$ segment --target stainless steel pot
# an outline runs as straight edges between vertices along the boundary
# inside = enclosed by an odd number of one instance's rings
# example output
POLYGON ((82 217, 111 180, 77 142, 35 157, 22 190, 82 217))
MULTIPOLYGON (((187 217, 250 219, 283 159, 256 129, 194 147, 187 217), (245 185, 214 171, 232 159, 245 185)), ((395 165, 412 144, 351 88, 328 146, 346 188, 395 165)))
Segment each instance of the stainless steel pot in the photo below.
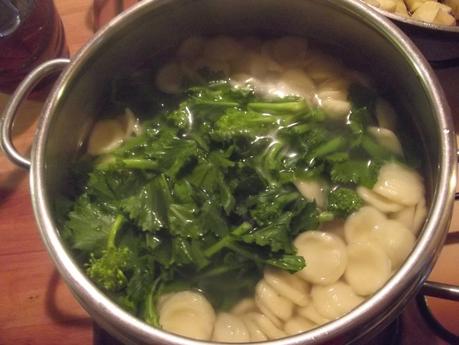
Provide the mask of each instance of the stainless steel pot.
MULTIPOLYGON (((369 72, 380 85, 391 92, 390 98, 397 103, 404 122, 414 128, 413 132, 423 150, 422 159, 424 164, 430 209, 426 223, 414 249, 405 263, 386 285, 366 302, 342 318, 309 332, 269 343, 280 345, 307 344, 341 344, 360 341, 379 331, 394 318, 421 287, 438 255, 447 232, 453 203, 456 179, 456 147, 452 121, 439 83, 427 63, 410 41, 394 25, 358 1, 351 0, 145 0, 115 19, 98 33, 72 60, 53 60, 39 67, 26 78, 12 97, 6 110, 2 125, 2 147, 12 160, 21 166, 31 169, 30 187, 35 216, 44 242, 59 271, 76 297, 97 323, 124 342, 140 344, 149 343, 199 345, 204 343, 173 335, 151 327, 122 310, 92 284, 78 266, 61 240, 54 219, 54 206, 65 187, 70 163, 77 157, 80 146, 92 121, 101 113, 103 101, 108 94, 113 76, 133 70, 138 64, 148 60, 157 52, 173 46, 189 35, 222 33, 235 34, 274 34, 287 33, 312 37, 335 45, 335 50, 369 72), (17 153, 11 142, 11 127, 17 108, 32 86, 44 76, 58 69, 64 70, 47 100, 34 142, 30 161, 17 153)), ((459 296, 459 289, 450 288, 453 298, 459 296)), ((439 291, 434 284, 434 293, 439 291)))

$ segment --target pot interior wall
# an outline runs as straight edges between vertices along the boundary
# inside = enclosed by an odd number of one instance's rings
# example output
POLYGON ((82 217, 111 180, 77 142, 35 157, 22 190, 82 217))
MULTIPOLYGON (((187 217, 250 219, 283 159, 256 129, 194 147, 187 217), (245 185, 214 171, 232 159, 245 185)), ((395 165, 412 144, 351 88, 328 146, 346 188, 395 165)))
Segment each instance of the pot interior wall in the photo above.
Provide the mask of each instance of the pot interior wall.
POLYGON ((437 185, 440 154, 440 131, 426 90, 418 70, 404 55, 401 50, 383 30, 372 26, 366 18, 360 17, 350 9, 346 2, 334 2, 326 0, 197 0, 168 1, 159 0, 147 2, 142 11, 137 11, 91 43, 93 46, 76 59, 71 75, 61 81, 60 90, 56 95, 59 103, 53 114, 46 144, 46 180, 49 200, 59 200, 61 195, 68 193, 72 186, 68 178, 72 163, 81 151, 83 141, 94 119, 107 114, 103 107, 110 94, 111 80, 115 77, 128 73, 145 62, 155 63, 154 55, 175 45, 188 36, 198 34, 291 34, 305 36, 332 45, 332 50, 357 68, 369 74, 397 106, 401 120, 412 133, 411 137, 416 138, 430 189, 430 198, 436 190, 431 187, 437 185))

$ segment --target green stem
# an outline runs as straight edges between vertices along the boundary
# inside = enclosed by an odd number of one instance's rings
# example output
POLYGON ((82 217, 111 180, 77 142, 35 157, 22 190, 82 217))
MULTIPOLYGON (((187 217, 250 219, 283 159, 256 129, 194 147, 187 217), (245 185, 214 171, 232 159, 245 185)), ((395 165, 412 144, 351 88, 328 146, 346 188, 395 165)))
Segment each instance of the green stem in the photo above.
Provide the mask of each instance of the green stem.
POLYGON ((249 110, 260 112, 277 113, 296 113, 303 112, 309 110, 308 105, 303 101, 296 101, 294 102, 281 102, 277 103, 263 102, 254 102, 246 104, 249 110))
POLYGON ((325 156, 329 154, 337 151, 345 147, 346 143, 347 143, 344 137, 336 137, 321 145, 315 149, 311 152, 310 156, 314 158, 319 158, 325 156))
POLYGON ((253 254, 249 251, 231 243, 227 245, 228 248, 244 257, 257 263, 263 264, 265 261, 259 258, 257 255, 253 254))
POLYGON ((229 235, 227 235, 211 246, 204 251, 205 256, 209 258, 211 257, 225 247, 227 247, 238 237, 248 232, 252 227, 249 223, 245 222, 239 226, 232 231, 229 235))
POLYGON ((146 159, 139 159, 133 158, 131 159, 122 159, 122 163, 123 163, 125 167, 132 169, 139 169, 143 170, 156 169, 158 166, 157 162, 155 161, 150 160, 146 159))
POLYGON ((334 220, 335 216, 333 212, 328 211, 324 211, 320 213, 318 219, 320 223, 330 222, 330 221, 334 220))
POLYGON ((227 267, 229 266, 224 266, 216 267, 205 272, 195 278, 195 281, 198 282, 203 279, 211 277, 216 276, 232 271, 236 270, 240 270, 243 266, 244 265, 236 265, 238 266, 233 266, 227 267))
POLYGON ((155 327, 160 327, 158 314, 155 303, 155 296, 158 289, 158 285, 161 278, 157 278, 153 284, 148 294, 145 299, 144 304, 144 318, 147 323, 155 327))
POLYGON ((239 104, 236 102, 215 101, 202 101, 200 100, 195 103, 195 105, 196 105, 202 106, 200 105, 209 106, 228 107, 237 107, 239 104))
POLYGON ((111 249, 116 247, 115 243, 117 234, 121 228, 124 223, 125 219, 122 215, 117 215, 113 224, 108 234, 107 243, 107 249, 111 249))

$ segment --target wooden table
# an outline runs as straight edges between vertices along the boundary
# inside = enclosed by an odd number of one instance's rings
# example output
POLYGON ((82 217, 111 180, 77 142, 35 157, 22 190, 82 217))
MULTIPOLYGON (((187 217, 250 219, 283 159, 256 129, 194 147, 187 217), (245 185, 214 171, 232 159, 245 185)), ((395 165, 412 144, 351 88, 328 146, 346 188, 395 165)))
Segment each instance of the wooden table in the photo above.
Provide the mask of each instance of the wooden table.
MULTIPOLYGON (((0 345, 52 345, 56 344, 77 345, 87 345, 92 343, 92 322, 87 314, 74 299, 60 278, 45 250, 39 237, 32 211, 28 183, 28 173, 15 167, 0 152, 0 345)), ((65 28, 69 49, 72 54, 92 36, 92 0, 55 0, 65 28)), ((23 108, 18 122, 15 127, 15 142, 21 152, 27 152, 33 135, 33 125, 41 108, 41 103, 29 101, 23 108)), ((437 279, 459 284, 459 246, 446 249, 433 276, 437 279)), ((442 73, 440 76, 449 93, 449 98, 455 112, 455 118, 459 121, 459 100, 458 91, 459 69, 452 73, 442 73)), ((459 308, 453 309, 439 305, 441 309, 452 324, 459 324, 459 308)), ((459 230, 459 212, 456 212, 451 228, 459 230)), ((0 94, 0 111, 9 97, 0 94)))

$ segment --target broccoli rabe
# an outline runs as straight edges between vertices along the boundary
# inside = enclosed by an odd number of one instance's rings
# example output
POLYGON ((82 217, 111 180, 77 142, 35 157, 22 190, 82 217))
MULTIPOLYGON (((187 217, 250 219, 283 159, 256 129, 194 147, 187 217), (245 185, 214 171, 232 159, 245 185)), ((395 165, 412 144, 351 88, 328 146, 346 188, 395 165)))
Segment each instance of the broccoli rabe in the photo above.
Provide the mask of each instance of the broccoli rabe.
POLYGON ((344 218, 360 208, 363 204, 362 200, 355 191, 348 188, 340 187, 330 191, 328 195, 328 210, 335 215, 340 218, 344 218))
MULTIPOLYGON (((228 308, 243 296, 251 294, 266 265, 294 273, 306 266, 304 258, 296 255, 293 239, 301 232, 314 229, 335 218, 344 218, 362 206, 362 201, 355 191, 356 186, 372 187, 376 181, 381 164, 393 157, 368 135, 367 129, 372 120, 373 97, 370 91, 354 87, 351 92, 353 109, 347 122, 328 121, 325 112, 296 97, 268 100, 259 97, 250 89, 233 88, 228 82, 218 81, 191 88, 185 92, 184 97, 167 111, 163 106, 150 104, 153 99, 133 107, 136 97, 126 90, 116 90, 121 102, 147 114, 159 113, 150 120, 142 123, 142 133, 127 140, 111 153, 93 160, 86 158, 84 171, 88 173, 78 180, 84 184, 74 196, 73 208, 66 215, 63 236, 85 267, 89 277, 123 307, 155 326, 160 326, 155 303, 163 293, 193 288, 203 290, 216 308, 228 308), (326 208, 304 198, 293 184, 298 180, 313 177, 322 179, 330 189, 326 208)), ((140 89, 147 92, 140 83, 140 89)))
POLYGON ((92 254, 87 265, 86 271, 88 275, 97 285, 110 292, 114 292, 118 291, 126 286, 128 282, 126 275, 126 271, 131 267, 132 263, 131 256, 132 254, 129 248, 125 247, 117 247, 115 243, 116 241, 116 236, 122 227, 125 220, 122 215, 118 215, 115 220, 108 234, 106 247, 102 252, 102 254, 99 258, 92 254))

